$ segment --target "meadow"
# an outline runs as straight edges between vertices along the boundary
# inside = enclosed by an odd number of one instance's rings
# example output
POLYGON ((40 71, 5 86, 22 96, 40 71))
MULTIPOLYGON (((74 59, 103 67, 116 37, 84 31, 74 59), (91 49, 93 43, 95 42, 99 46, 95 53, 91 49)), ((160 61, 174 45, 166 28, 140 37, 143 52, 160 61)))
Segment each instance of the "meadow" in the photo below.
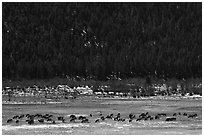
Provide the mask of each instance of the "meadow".
POLYGON ((70 99, 65 102, 58 103, 36 104, 26 103, 28 104, 7 104, 3 103, 2 108, 2 135, 21 135, 25 134, 30 135, 42 134, 42 135, 46 134, 50 135, 75 134, 79 135, 90 134, 104 135, 106 134, 113 135, 111 134, 119 135, 123 134, 128 135, 134 134, 135 135, 150 135, 154 134, 171 135, 179 134, 198 135, 202 134, 202 99, 161 99, 155 98, 137 99, 125 98, 127 99, 117 98, 98 98, 90 96, 91 97, 80 97, 76 99, 70 99), (21 119, 18 124, 14 122, 10 123, 7 123, 7 119, 11 118, 15 115, 28 114, 53 114, 53 119, 57 119, 58 116, 63 116, 65 119, 65 123, 56 120, 56 123, 54 124, 48 122, 42 123, 38 123, 36 120, 33 125, 29 125, 25 122, 25 118, 21 119), (145 113, 148 112, 150 116, 154 116, 159 113, 164 113, 167 115, 159 119, 147 120, 136 121, 134 118, 133 121, 129 122, 128 114, 134 114, 138 118, 141 113, 145 113), (119 113, 122 115, 120 116, 126 120, 124 122, 120 121, 115 121, 112 119, 106 119, 103 121, 96 122, 94 121, 102 116, 106 116, 112 113, 114 117, 119 113), (78 120, 74 122, 70 122, 69 116, 73 114, 77 116, 85 116, 89 119, 89 123, 82 123, 78 120), (187 113, 188 115, 195 114, 199 115, 195 118, 189 118, 182 113, 187 113), (176 121, 164 121, 168 117, 176 117, 176 121), (172 116, 175 113, 181 113, 181 115, 172 116))

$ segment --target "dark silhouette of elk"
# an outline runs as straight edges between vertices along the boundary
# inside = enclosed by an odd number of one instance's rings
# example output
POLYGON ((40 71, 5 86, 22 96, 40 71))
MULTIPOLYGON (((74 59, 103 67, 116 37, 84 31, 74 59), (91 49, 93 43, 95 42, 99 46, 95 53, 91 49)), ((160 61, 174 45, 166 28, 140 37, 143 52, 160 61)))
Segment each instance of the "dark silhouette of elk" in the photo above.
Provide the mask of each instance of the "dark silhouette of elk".
POLYGON ((82 120, 87 118, 84 116, 79 116, 79 118, 77 119, 82 120))
POLYGON ((77 119, 77 117, 76 116, 72 114, 71 116, 70 114, 70 118, 73 119, 77 119))
POLYGON ((7 123, 11 123, 13 120, 12 119, 8 119, 7 122, 7 123))
POLYGON ((16 123, 19 123, 19 120, 16 120, 16 123))
POLYGON ((157 115, 156 114, 155 119, 159 119, 159 116, 157 115))
POLYGON ((19 118, 20 119, 24 117, 24 115, 20 115, 19 118))
POLYGON ((71 117, 70 122, 75 122, 75 120, 76 119, 72 118, 71 117))
POLYGON ((102 115, 101 120, 104 121, 105 119, 104 115, 103 117, 102 115))
POLYGON ((89 121, 86 117, 85 119, 82 119, 81 123, 89 123, 89 121))
POLYGON ((173 116, 176 116, 177 114, 178 113, 174 113, 173 116))
POLYGON ((61 117, 57 117, 58 120, 62 120, 64 118, 60 116, 61 117))
POLYGON ((183 113, 184 116, 188 116, 188 114, 187 113, 183 113))
POLYGON ((139 117, 141 118, 137 118, 136 121, 139 121, 143 119, 143 117, 139 117))
POLYGON ((34 125, 34 119, 29 119, 28 122, 28 124, 32 125, 33 123, 34 125))
POLYGON ((188 118, 192 118, 197 117, 197 114, 192 114, 194 115, 189 115, 188 118))
POLYGON ((18 117, 20 116, 16 115, 12 117, 14 118, 12 119, 15 119, 20 118, 18 117))
POLYGON ((39 119, 39 121, 38 119, 39 123, 44 123, 44 119, 39 119))
POLYGON ((131 119, 135 118, 135 115, 131 114, 129 114, 129 118, 131 119))
POLYGON ((95 123, 98 123, 99 121, 99 119, 97 119, 96 118, 95 123))
POLYGON ((108 115, 105 117, 108 119, 112 119, 112 116, 108 115))
POLYGON ((176 118, 166 118, 165 122, 166 121, 176 121, 176 118))

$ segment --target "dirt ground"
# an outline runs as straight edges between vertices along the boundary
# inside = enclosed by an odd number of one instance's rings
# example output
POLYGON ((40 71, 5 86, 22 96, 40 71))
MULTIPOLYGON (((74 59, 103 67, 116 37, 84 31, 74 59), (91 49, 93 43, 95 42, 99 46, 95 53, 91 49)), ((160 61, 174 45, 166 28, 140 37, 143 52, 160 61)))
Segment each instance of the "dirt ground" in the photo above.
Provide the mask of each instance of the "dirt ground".
POLYGON ((86 97, 82 98, 79 98, 75 100, 70 100, 65 103, 59 104, 2 104, 2 134, 17 135, 27 134, 28 135, 45 134, 52 135, 73 134, 82 135, 87 134, 110 135, 119 135, 123 134, 128 135, 153 135, 151 134, 160 135, 158 134, 167 135, 178 135, 183 134, 194 135, 198 135, 202 134, 202 100, 186 99, 164 99, 166 100, 157 99, 100 99, 92 97, 86 97), (25 122, 25 118, 18 123, 6 123, 7 119, 11 118, 15 115, 28 114, 26 113, 33 114, 47 114, 45 113, 53 114, 55 120, 59 116, 64 116, 66 123, 63 123, 57 120, 55 124, 46 123, 40 124, 36 121, 34 125, 29 125, 25 122), (131 113, 135 114, 137 118, 143 112, 147 112, 154 117, 158 113, 166 113, 168 117, 172 117, 173 113, 182 113, 192 114, 197 113, 199 117, 195 118, 188 118, 184 116, 174 116, 178 119, 176 121, 168 122, 165 121, 166 117, 162 117, 162 118, 158 120, 136 121, 134 118, 133 122, 129 122, 128 115, 131 113), (99 113, 103 113, 103 116, 113 113, 116 117, 117 113, 121 113, 121 117, 127 119, 123 122, 120 122, 109 119, 95 123, 96 118, 100 118, 99 113), (69 116, 72 114, 85 116, 89 119, 90 123, 81 123, 77 120, 74 124, 69 122, 69 116), (91 113, 93 116, 89 117, 91 113))

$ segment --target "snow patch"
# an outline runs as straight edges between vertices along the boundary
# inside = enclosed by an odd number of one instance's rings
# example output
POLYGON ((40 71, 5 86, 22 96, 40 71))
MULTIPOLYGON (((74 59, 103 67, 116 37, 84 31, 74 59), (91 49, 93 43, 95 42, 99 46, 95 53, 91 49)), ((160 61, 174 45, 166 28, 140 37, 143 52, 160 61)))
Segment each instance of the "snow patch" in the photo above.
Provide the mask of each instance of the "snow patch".
POLYGON ((9 125, 3 126, 2 127, 3 130, 11 130, 26 129, 35 129, 44 128, 48 129, 51 128, 68 128, 79 127, 83 127, 81 126, 85 127, 89 127, 90 126, 85 124, 79 123, 72 123, 68 124, 63 124, 49 125, 28 125, 14 126, 9 125))

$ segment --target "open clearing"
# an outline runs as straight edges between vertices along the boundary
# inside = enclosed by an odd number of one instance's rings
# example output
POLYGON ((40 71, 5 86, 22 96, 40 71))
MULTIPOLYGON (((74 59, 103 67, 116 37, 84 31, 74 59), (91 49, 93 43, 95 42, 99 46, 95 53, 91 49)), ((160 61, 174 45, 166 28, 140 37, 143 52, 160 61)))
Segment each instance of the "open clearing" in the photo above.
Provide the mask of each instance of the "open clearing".
POLYGON ((202 100, 186 99, 169 100, 153 99, 108 99, 89 97, 85 97, 72 100, 68 101, 67 103, 58 104, 2 104, 2 134, 18 135, 25 134, 29 135, 46 134, 50 135, 73 134, 83 135, 86 134, 101 134, 99 135, 109 134, 109 135, 113 134, 117 135, 126 134, 142 135, 143 134, 149 135, 156 134, 167 134, 171 135, 180 134, 198 135, 202 134, 202 100), (56 124, 51 124, 47 123, 41 124, 37 122, 33 125, 28 125, 25 121, 25 119, 21 120, 17 125, 15 122, 11 123, 6 123, 7 119, 11 118, 15 115, 28 114, 26 113, 33 114, 44 114, 48 113, 53 115, 54 117, 63 116, 65 117, 66 123, 56 121, 56 124), (137 118, 142 112, 149 112, 150 115, 154 116, 158 113, 166 113, 168 117, 172 117, 173 113, 182 113, 192 114, 197 113, 199 117, 195 118, 190 118, 183 116, 176 116, 177 120, 176 121, 166 122, 164 117, 158 120, 154 120, 140 121, 133 120, 133 122, 128 122, 128 115, 131 113, 135 114, 137 118), (112 113, 115 115, 120 112, 122 117, 126 119, 124 122, 120 122, 108 119, 104 121, 100 121, 99 123, 95 123, 95 121, 99 116, 99 111, 105 116, 112 113), (69 121, 69 117, 71 114, 88 116, 87 117, 91 123, 79 123, 81 122, 71 123, 69 121), (88 114, 93 114, 92 118, 88 114))

